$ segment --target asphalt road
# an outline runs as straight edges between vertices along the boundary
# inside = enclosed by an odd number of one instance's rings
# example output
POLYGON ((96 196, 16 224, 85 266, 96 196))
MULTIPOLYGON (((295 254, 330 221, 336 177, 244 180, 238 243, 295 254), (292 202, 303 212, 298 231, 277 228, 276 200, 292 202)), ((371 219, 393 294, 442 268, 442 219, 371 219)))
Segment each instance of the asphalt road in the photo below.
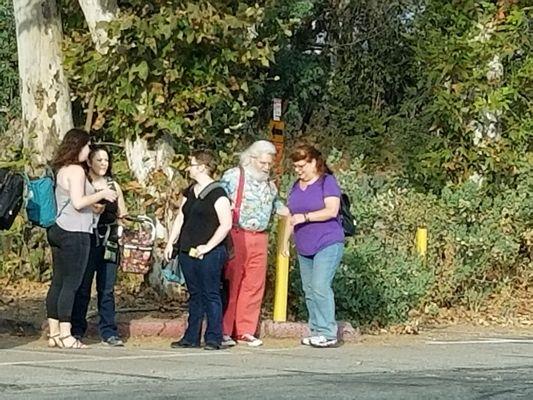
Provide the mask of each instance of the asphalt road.
POLYGON ((348 344, 336 349, 315 349, 296 345, 291 341, 271 341, 261 348, 251 349, 241 345, 233 349, 221 351, 187 350, 172 350, 164 343, 132 341, 123 349, 112 349, 96 345, 87 350, 71 351, 47 348, 43 339, 31 341, 0 336, 0 399, 128 399, 279 399, 390 399, 399 400, 436 399, 487 400, 533 399, 533 331, 532 335, 487 337, 465 336, 444 339, 427 337, 389 339, 385 341, 370 340, 359 344, 348 344))

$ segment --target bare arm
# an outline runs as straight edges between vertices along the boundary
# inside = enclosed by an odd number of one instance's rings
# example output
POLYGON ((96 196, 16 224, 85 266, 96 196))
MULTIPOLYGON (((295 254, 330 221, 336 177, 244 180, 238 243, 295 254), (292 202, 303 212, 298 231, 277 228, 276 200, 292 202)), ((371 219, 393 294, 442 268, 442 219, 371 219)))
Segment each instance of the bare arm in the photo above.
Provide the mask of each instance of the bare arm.
POLYGON ((283 256, 288 257, 289 255, 289 241, 291 236, 293 232, 293 226, 290 222, 290 218, 288 217, 284 217, 283 224, 282 229, 283 227, 282 240, 281 247, 280 251, 283 256))
POLYGON ((209 252, 210 251, 224 240, 228 234, 230 230, 232 225, 232 221, 231 208, 229 200, 227 197, 221 197, 216 200, 214 205, 217 216, 220 224, 213 235, 208 241, 205 245, 197 246, 198 255, 200 256, 209 252))
POLYGON ((291 224, 294 225, 300 224, 306 222, 317 222, 326 221, 337 217, 339 213, 340 205, 340 198, 332 196, 324 198, 325 207, 322 209, 307 213, 303 214, 294 214, 291 218, 291 224))
POLYGON ((279 216, 283 217, 287 217, 290 216, 290 212, 288 208, 284 205, 282 206, 276 210, 276 214, 279 216))
POLYGON ((170 260, 172 256, 173 248, 174 243, 176 242, 180 235, 183 224, 184 218, 182 210, 184 205, 187 200, 186 196, 182 198, 179 208, 178 213, 173 223, 169 236, 164 252, 164 257, 166 261, 170 260))
POLYGON ((76 210, 80 210, 96 203, 104 199, 111 201, 115 200, 117 195, 112 189, 105 189, 90 195, 85 195, 85 184, 86 178, 85 173, 82 167, 77 165, 67 166, 64 172, 63 182, 66 181, 67 185, 61 185, 69 187, 68 188, 70 200, 73 206, 76 210))
POLYGON ((122 190, 119 185, 115 182, 114 181, 114 185, 117 193, 118 217, 118 218, 122 218, 126 216, 128 214, 122 190))

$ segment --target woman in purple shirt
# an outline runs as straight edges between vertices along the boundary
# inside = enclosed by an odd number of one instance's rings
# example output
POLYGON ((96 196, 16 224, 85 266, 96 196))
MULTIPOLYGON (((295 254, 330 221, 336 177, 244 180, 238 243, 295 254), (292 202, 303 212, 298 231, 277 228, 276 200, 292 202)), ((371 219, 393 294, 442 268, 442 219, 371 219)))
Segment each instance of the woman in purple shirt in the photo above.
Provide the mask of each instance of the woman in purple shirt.
POLYGON ((337 346, 337 325, 335 317, 335 306, 332 282, 337 268, 342 258, 344 246, 344 234, 339 214, 341 190, 334 176, 330 174, 321 153, 314 147, 306 144, 296 147, 291 156, 298 179, 294 184, 288 196, 288 207, 291 214, 290 221, 285 232, 283 253, 288 256, 288 241, 292 232, 298 256, 302 283, 309 315, 310 336, 302 339, 301 344, 321 348, 337 346))

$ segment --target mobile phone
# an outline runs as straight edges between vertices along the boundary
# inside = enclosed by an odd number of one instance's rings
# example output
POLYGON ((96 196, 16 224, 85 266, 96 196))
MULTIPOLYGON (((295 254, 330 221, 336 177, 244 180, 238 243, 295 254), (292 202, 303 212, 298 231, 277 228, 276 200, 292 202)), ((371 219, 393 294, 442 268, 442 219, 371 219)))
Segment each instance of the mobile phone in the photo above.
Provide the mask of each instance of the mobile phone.
POLYGON ((190 257, 194 258, 203 259, 203 255, 198 256, 198 252, 196 248, 191 248, 188 253, 190 257))

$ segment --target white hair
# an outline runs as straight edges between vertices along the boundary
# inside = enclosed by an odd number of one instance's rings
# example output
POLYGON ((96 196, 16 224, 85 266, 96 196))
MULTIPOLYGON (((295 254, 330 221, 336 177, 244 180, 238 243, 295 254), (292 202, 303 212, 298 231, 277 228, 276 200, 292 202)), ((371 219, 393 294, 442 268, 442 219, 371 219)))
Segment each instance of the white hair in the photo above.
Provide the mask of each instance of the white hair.
POLYGON ((273 143, 266 140, 258 140, 251 145, 245 150, 241 153, 240 158, 240 165, 244 167, 248 166, 250 163, 250 159, 253 158, 258 157, 264 154, 268 154, 274 156, 276 155, 276 149, 273 143))

